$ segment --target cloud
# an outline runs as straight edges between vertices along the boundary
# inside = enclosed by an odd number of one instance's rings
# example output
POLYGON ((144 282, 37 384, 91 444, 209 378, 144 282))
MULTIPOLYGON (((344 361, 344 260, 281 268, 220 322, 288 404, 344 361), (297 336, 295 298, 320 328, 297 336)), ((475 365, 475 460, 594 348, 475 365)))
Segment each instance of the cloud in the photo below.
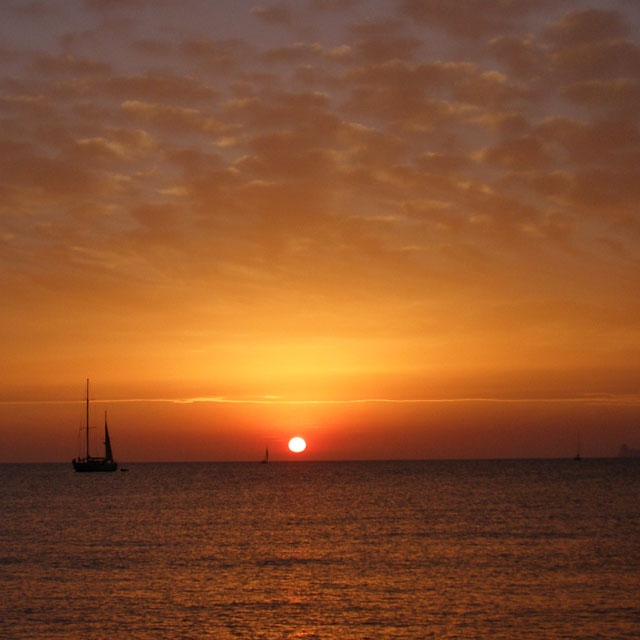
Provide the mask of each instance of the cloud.
MULTIPOLYGON (((631 393, 624 394, 602 391, 574 395, 566 393, 557 395, 543 395, 539 393, 517 397, 482 396, 466 397, 385 398, 381 397, 331 398, 316 398, 298 399, 275 396, 237 397, 221 396, 173 397, 162 398, 154 397, 125 398, 119 397, 100 398, 100 402, 111 404, 146 403, 191 404, 197 403, 267 405, 310 405, 411 404, 435 405, 440 404, 500 404, 504 405, 515 404, 523 405, 532 404, 571 404, 591 406, 605 406, 609 405, 635 407, 640 405, 640 396, 631 393)), ((21 400, 1 399, 0 405, 28 405, 83 404, 84 400, 21 400)))
POLYGON ((472 163, 471 159, 467 156, 460 154, 452 154, 432 152, 428 152, 420 155, 416 160, 416 163, 419 168, 429 173, 436 174, 452 175, 464 169, 470 168, 472 163))
POLYGON ((271 24, 282 25, 289 25, 292 21, 293 15, 288 5, 284 2, 274 3, 275 4, 254 7, 251 11, 251 13, 263 21, 271 24))
POLYGON ((351 87, 346 106, 349 112, 367 117, 374 116, 386 122, 420 123, 422 127, 429 128, 439 122, 454 117, 455 107, 442 97, 441 90, 456 84, 457 78, 473 71, 473 65, 439 64, 440 63, 412 65, 396 60, 381 64, 367 65, 346 73, 342 78, 351 87))
POLYGON ((23 122, 26 118, 32 121, 48 122, 55 121, 59 116, 59 111, 57 103, 47 96, 41 95, 18 94, 0 97, 0 108, 5 114, 18 115, 23 122))
POLYGON ((622 14, 612 10, 595 8, 587 8, 572 11, 566 14, 557 22, 550 27, 548 31, 549 38, 560 47, 567 47, 624 38, 629 34, 629 29, 622 14))
POLYGON ((411 60, 415 58, 416 52, 422 42, 415 37, 404 37, 400 36, 392 37, 388 36, 383 38, 370 37, 361 39, 357 41, 354 47, 354 53, 356 57, 366 62, 370 62, 375 63, 390 60, 411 60))
POLYGON ((631 120, 596 120, 589 122, 559 117, 548 119, 538 127, 538 131, 548 142, 558 145, 569 157, 573 166, 605 166, 622 170, 635 164, 640 157, 640 133, 637 123, 631 120))
POLYGON ((620 170, 598 169, 585 169, 576 173, 571 194, 572 201, 579 207, 609 213, 618 216, 626 212, 636 215, 638 198, 640 197, 640 169, 635 166, 620 170))
POLYGON ((106 12, 106 17, 100 23, 87 29, 73 29, 59 35, 60 47, 66 52, 84 52, 93 53, 99 45, 108 47, 112 41, 127 38, 126 46, 130 45, 128 39, 135 31, 138 24, 134 17, 129 16, 125 17, 125 13, 120 14, 116 12, 112 17, 106 12))
POLYGON ((523 36, 507 35, 494 38, 489 42, 489 49, 498 60, 506 65, 508 71, 520 78, 532 78, 546 74, 548 64, 547 60, 548 54, 546 48, 529 35, 523 36))
POLYGON ((512 83, 501 73, 494 71, 481 72, 469 74, 454 86, 453 95, 457 100, 474 105, 495 110, 506 110, 515 104, 525 105, 537 99, 537 95, 526 86, 512 83))
POLYGON ((184 213, 180 211, 177 207, 167 204, 157 204, 145 203, 134 207, 130 212, 132 217, 145 228, 155 232, 160 231, 165 232, 170 231, 174 234, 176 229, 184 219, 184 213))
POLYGON ((55 17, 59 16, 62 10, 58 5, 36 0, 29 2, 7 2, 4 10, 19 16, 38 19, 55 17))
POLYGON ((234 72, 237 65, 247 53, 247 46, 242 40, 233 38, 224 40, 213 40, 206 38, 191 38, 182 40, 179 47, 180 51, 189 59, 198 63, 203 69, 225 74, 234 72))
POLYGON ((155 7, 170 4, 169 0, 82 0, 87 8, 107 12, 111 12, 120 9, 139 9, 142 7, 155 7))
POLYGON ((322 181, 331 175, 334 164, 331 152, 327 149, 319 148, 310 143, 309 138, 305 132, 276 132, 255 137, 250 142, 250 154, 237 163, 236 167, 245 172, 249 172, 263 179, 305 180, 311 187, 312 181, 307 180, 309 175, 314 175, 313 183, 322 181))
POLYGON ((593 8, 586 8, 569 12, 549 27, 545 35, 551 46, 552 61, 561 77, 575 82, 600 79, 607 80, 618 77, 637 77, 640 70, 640 49, 635 41, 629 39, 630 27, 623 14, 612 10, 593 8))
POLYGON ((525 114, 520 111, 511 110, 507 111, 492 111, 484 113, 475 119, 478 124, 505 139, 508 139, 514 136, 520 136, 529 132, 531 128, 531 124, 525 114))
POLYGON ((152 56, 167 55, 171 53, 174 48, 173 43, 167 41, 159 38, 144 38, 132 42, 132 48, 135 52, 152 56))
POLYGON ((241 124, 251 130, 266 128, 298 129, 305 127, 312 131, 318 131, 335 123, 336 118, 331 112, 329 108, 330 103, 327 95, 320 92, 308 92, 300 91, 294 92, 270 90, 251 97, 231 100, 226 103, 220 113, 220 117, 226 122, 241 124))
POLYGON ((156 140, 145 131, 126 128, 106 128, 94 131, 97 135, 85 138, 79 138, 74 141, 73 148, 67 147, 67 155, 83 166, 90 167, 110 167, 114 169, 121 169, 128 164, 133 162, 156 150, 158 146, 156 140))
POLYGON ((310 0, 310 7, 315 10, 319 11, 336 12, 346 11, 358 5, 362 4, 362 0, 310 0))
POLYGON ((543 139, 532 135, 528 135, 506 141, 486 150, 483 157, 489 163, 497 165, 508 171, 529 171, 534 169, 549 168, 553 167, 553 156, 543 139))
POLYGON ((165 74, 149 74, 134 76, 113 76, 104 82, 98 89, 119 100, 137 100, 169 104, 212 103, 218 95, 217 91, 194 77, 165 74))
POLYGON ((565 87, 563 93, 570 101, 604 112, 617 112, 623 114, 623 117, 631 118, 640 111, 640 81, 630 78, 617 78, 610 80, 594 80, 574 83, 565 87))
POLYGON ((511 30, 516 27, 516 20, 524 18, 528 15, 552 4, 549 0, 511 0, 506 2, 502 0, 461 0, 453 4, 447 0, 403 0, 401 7, 403 12, 412 19, 426 25, 433 25, 445 29, 453 35, 468 38, 474 38, 511 30))
POLYGON ((135 100, 127 100, 122 103, 122 111, 129 121, 152 126, 168 134, 191 133, 205 133, 211 135, 220 134, 223 130, 223 126, 215 117, 197 109, 172 106, 135 100))
POLYGON ((634 42, 622 40, 613 40, 580 44, 573 46, 560 48, 552 56, 554 65, 562 78, 573 82, 600 79, 605 80, 618 77, 625 77, 636 78, 640 73, 640 47, 634 42))
POLYGON ((298 63, 316 59, 325 52, 323 48, 319 43, 310 44, 302 42, 268 50, 263 56, 265 61, 269 63, 281 63, 285 64, 298 63))
POLYGON ((374 63, 380 63, 393 60, 409 60, 413 59, 421 45, 421 40, 404 32, 401 21, 388 19, 368 19, 368 20, 356 22, 349 25, 350 51, 353 56, 353 61, 359 64, 374 63))
POLYGON ((0 177, 7 190, 6 195, 17 201, 22 200, 22 207, 28 202, 46 204, 51 202, 70 203, 79 197, 85 197, 91 194, 103 193, 107 187, 104 178, 93 173, 71 159, 62 155, 52 157, 41 153, 33 145, 4 142, 3 160, 0 164, 0 177))
POLYGON ((112 73, 112 66, 107 63, 86 59, 80 59, 70 54, 52 55, 45 53, 41 53, 36 55, 33 61, 33 67, 35 71, 46 76, 59 75, 65 75, 76 76, 80 75, 99 76, 105 76, 112 73))

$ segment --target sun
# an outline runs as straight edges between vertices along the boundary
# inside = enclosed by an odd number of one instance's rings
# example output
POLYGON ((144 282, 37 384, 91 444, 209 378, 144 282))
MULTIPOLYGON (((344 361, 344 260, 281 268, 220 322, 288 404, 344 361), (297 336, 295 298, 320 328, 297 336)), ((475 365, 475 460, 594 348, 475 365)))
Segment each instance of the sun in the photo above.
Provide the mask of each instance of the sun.
POLYGON ((300 437, 296 436, 291 439, 288 444, 289 450, 294 453, 299 453, 305 450, 307 445, 304 439, 300 437))

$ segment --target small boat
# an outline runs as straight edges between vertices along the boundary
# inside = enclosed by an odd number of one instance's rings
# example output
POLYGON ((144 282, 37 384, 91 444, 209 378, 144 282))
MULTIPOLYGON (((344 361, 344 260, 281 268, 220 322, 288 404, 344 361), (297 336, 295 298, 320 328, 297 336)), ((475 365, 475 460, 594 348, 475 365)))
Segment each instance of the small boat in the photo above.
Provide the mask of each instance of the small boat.
POLYGON ((107 415, 105 410, 105 438, 104 443, 105 449, 105 453, 104 457, 95 457, 90 455, 89 450, 89 379, 87 379, 86 414, 86 456, 83 458, 79 457, 73 459, 72 464, 75 471, 80 472, 112 472, 117 470, 118 466, 113 457, 107 424, 107 415))
POLYGON ((263 459, 261 461, 262 464, 264 464, 268 463, 269 457, 269 452, 267 447, 265 450, 265 455, 263 459))
POLYGON ((576 455, 574 456, 574 460, 579 462, 582 458, 580 448, 581 450, 580 443, 580 435, 578 432, 577 439, 577 444, 576 455))

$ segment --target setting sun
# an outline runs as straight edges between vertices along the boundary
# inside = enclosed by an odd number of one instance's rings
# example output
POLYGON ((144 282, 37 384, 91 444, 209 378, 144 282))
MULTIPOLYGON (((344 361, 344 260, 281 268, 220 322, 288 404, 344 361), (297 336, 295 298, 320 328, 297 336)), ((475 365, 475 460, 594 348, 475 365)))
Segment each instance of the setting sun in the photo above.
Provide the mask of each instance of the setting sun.
POLYGON ((304 439, 300 437, 293 437, 288 444, 289 450, 294 453, 300 453, 306 449, 306 443, 304 439))

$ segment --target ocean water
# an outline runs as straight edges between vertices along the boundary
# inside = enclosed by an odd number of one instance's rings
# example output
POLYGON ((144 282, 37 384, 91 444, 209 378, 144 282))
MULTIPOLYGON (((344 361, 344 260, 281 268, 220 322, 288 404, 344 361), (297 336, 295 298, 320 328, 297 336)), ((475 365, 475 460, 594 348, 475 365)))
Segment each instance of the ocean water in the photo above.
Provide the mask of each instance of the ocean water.
POLYGON ((640 638, 640 460, 402 462, 129 464, 129 473, 75 474, 69 465, 0 465, 0 637, 18 640, 98 637, 132 639, 274 638, 363 639, 598 638, 635 639, 640 638))

